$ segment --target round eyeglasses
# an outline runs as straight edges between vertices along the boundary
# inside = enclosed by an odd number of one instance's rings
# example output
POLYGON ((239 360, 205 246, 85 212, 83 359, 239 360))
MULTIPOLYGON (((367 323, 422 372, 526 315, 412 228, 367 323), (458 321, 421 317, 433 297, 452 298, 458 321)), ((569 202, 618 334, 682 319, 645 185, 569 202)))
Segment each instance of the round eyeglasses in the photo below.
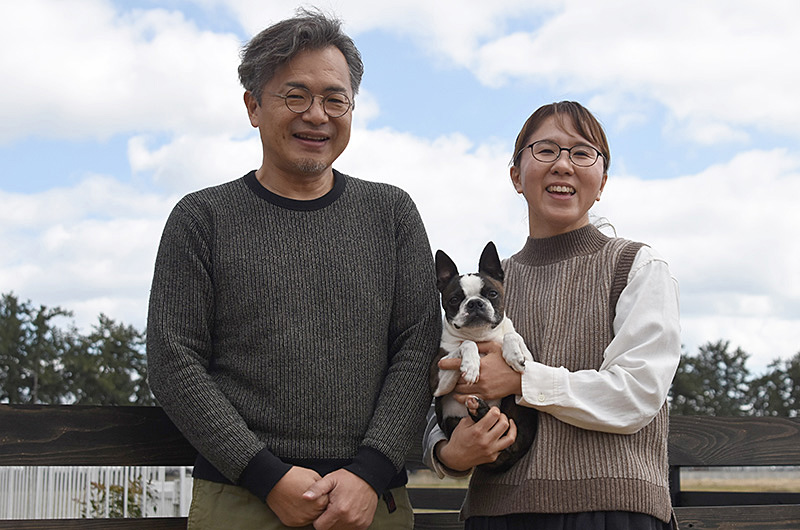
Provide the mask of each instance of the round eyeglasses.
POLYGON ((324 96, 312 94, 308 89, 301 87, 296 87, 289 90, 285 95, 279 94, 272 94, 272 95, 283 99, 288 109, 293 112, 298 114, 302 114, 309 110, 313 104, 314 98, 318 97, 321 99, 324 112, 331 118, 337 118, 343 116, 354 105, 345 93, 338 92, 334 92, 324 96))
POLYGON ((524 150, 530 148, 532 156, 537 160, 544 163, 551 163, 558 160, 562 151, 567 151, 570 161, 577 166, 582 167, 589 167, 595 164, 598 158, 604 155, 598 150, 592 146, 580 144, 569 148, 563 148, 554 142, 547 140, 540 140, 525 147, 516 154, 515 161, 524 150))

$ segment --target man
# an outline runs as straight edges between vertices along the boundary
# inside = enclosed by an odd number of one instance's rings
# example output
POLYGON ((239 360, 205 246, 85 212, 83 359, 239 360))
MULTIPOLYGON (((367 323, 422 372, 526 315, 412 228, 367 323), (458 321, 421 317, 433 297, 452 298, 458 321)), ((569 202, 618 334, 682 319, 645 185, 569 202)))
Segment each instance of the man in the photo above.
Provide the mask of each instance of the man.
POLYGON ((268 27, 244 47, 239 73, 250 123, 259 130, 264 155, 261 167, 239 179, 185 196, 176 206, 166 224, 157 257, 148 317, 148 360, 150 384, 161 405, 200 453, 194 469, 195 482, 189 528, 279 528, 312 525, 316 528, 409 528, 414 524, 405 490, 406 474, 402 465, 430 403, 427 373, 438 344, 441 328, 430 248, 419 214, 408 195, 395 187, 354 179, 331 168, 349 141, 353 107, 363 68, 358 50, 336 21, 314 12, 300 11, 296 17, 268 27))

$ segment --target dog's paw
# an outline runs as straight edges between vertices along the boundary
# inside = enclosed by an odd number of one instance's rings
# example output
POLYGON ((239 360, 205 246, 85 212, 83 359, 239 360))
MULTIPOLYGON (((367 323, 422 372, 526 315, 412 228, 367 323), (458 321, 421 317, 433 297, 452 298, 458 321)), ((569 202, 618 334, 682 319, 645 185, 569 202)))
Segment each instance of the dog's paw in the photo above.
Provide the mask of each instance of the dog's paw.
POLYGON ((473 395, 469 395, 466 400, 465 403, 468 413, 474 422, 480 421, 486 414, 489 410, 488 404, 482 399, 473 395))
POLYGON ((460 369, 466 382, 472 384, 478 381, 480 373, 480 357, 477 346, 474 342, 468 341, 464 341, 461 346, 462 352, 462 357, 460 369))
POLYGON ((479 380, 480 370, 480 365, 479 360, 477 363, 468 361, 466 359, 462 361, 461 366, 461 370, 463 377, 466 382, 471 384, 475 383, 479 380))
POLYGON ((525 358, 517 344, 508 345, 508 343, 504 341, 503 353, 503 357, 507 364, 514 370, 519 373, 523 373, 525 369, 525 358))
POLYGON ((507 364, 514 370, 519 373, 523 373, 525 369, 525 364, 527 360, 532 360, 532 356, 525 345, 521 336, 516 333, 508 333, 504 336, 503 345, 503 357, 507 364))

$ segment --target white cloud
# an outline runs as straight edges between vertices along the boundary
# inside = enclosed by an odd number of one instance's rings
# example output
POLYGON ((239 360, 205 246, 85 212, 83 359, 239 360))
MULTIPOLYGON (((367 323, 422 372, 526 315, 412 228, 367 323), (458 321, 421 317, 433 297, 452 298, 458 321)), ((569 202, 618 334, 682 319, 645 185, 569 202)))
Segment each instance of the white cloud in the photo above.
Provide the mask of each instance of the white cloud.
MULTIPOLYGON (((547 13, 559 7, 561 1, 525 0, 497 0, 490 2, 482 0, 405 0, 389 2, 377 2, 370 0, 322 0, 314 2, 300 2, 303 6, 315 5, 324 12, 333 14, 342 19, 346 30, 357 39, 358 34, 376 29, 410 37, 419 45, 430 50, 434 54, 462 66, 469 65, 473 60, 473 54, 482 41, 500 36, 505 30, 507 19, 523 16, 527 13, 547 13)), ((243 27, 252 35, 273 22, 292 15, 295 10, 293 4, 286 4, 281 8, 256 0, 231 0, 223 2, 236 13, 243 27)))
MULTIPOLYGON (((133 171, 151 171, 170 193, 165 195, 142 191, 134 184, 125 184, 106 176, 89 176, 71 187, 56 188, 36 194, 0 193, 0 202, 6 206, 0 213, 0 237, 9 244, 10 251, 0 256, 0 292, 15 291, 20 297, 50 306, 58 305, 76 311, 79 325, 86 329, 102 312, 143 329, 153 262, 162 227, 172 206, 183 193, 236 178, 260 163, 260 147, 257 138, 243 139, 186 135, 161 147, 149 148, 145 139, 134 138, 129 149, 133 171), (247 160, 235 168, 220 165, 216 160, 247 160)), ((427 226, 432 247, 445 249, 465 270, 474 268, 483 245, 492 238, 505 256, 523 243, 528 231, 524 203, 515 193, 509 181, 507 167, 508 153, 498 145, 474 145, 462 135, 451 135, 431 141, 388 129, 372 130, 356 127, 347 150, 335 167, 358 178, 394 183, 408 191, 416 202, 427 226)))
POLYGON ((242 106, 236 71, 240 43, 234 36, 201 31, 179 12, 158 9, 120 13, 105 0, 27 0, 0 4, 0 46, 7 51, 0 55, 0 70, 15 75, 6 75, 0 89, 0 99, 14 103, 0 105, 0 142, 33 135, 57 138, 102 138, 131 131, 234 130, 241 127, 238 110, 242 106))
MULTIPOLYGON (((384 4, 363 0, 328 0, 317 5, 340 16, 353 35, 377 29, 405 36, 432 56, 469 69, 488 86, 527 82, 571 92, 593 92, 617 102, 616 112, 623 112, 629 99, 646 97, 667 108, 685 137, 701 143, 740 142, 747 138, 745 129, 800 135, 800 102, 793 90, 800 82, 800 62, 787 59, 800 47, 800 36, 793 24, 800 16, 800 3, 774 0, 768 8, 745 0, 654 2, 572 0, 555 3, 516 0, 467 2, 414 0, 384 4)), ((132 131, 168 132, 241 133, 240 91, 235 75, 240 43, 235 35, 202 31, 180 12, 158 9, 118 12, 107 0, 29 0, 0 6, 0 45, 13 52, 0 55, 1 71, 26 73, 5 78, 0 96, 16 104, 0 107, 0 141, 33 134, 66 138, 101 137, 132 131)), ((222 5, 237 15, 242 26, 251 34, 292 13, 295 5, 266 3, 254 0, 200 1, 199 6, 222 5)))
MULTIPOLYGON (((7 75, 0 89, 0 115, 0 143, 30 135, 63 138, 101 138, 119 133, 130 135, 128 154, 133 183, 123 183, 109 176, 87 176, 73 185, 33 194, 0 192, 0 293, 12 290, 26 300, 76 310, 81 326, 93 322, 100 312, 143 328, 155 248, 170 208, 184 192, 236 178, 260 163, 260 147, 247 122, 236 77, 239 44, 236 36, 202 31, 179 12, 158 9, 120 13, 103 0, 0 3, 0 45, 11 52, 0 55, 0 67, 7 75), (150 176, 164 191, 148 192, 150 176)), ((794 28, 800 3, 775 1, 767 8, 745 2, 595 2, 572 0, 545 5, 534 2, 435 2, 416 0, 384 6, 373 2, 340 0, 329 4, 354 33, 379 29, 407 36, 433 56, 470 69, 487 84, 538 82, 588 93, 590 104, 622 126, 648 121, 647 107, 654 101, 666 111, 667 127, 701 143, 744 142, 754 130, 799 134, 800 102, 793 92, 800 82, 800 69, 789 53, 800 47, 794 28)), ((793 202, 800 194, 800 160, 796 152, 751 150, 692 175, 664 181, 645 180, 638 175, 612 174, 597 213, 608 217, 623 237, 647 241, 667 257, 682 287, 684 342, 691 348, 710 340, 726 339, 754 355, 753 365, 762 367, 774 357, 795 355, 800 347, 800 278, 795 271, 800 249, 794 242, 800 226, 793 202)), ((432 246, 446 250, 461 267, 472 268, 487 239, 495 240, 503 258, 520 248, 527 234, 526 207, 508 182, 509 145, 477 144, 457 133, 428 141, 403 131, 370 129, 370 119, 379 114, 381 94, 360 94, 351 144, 335 167, 360 178, 392 182, 410 191, 426 223, 432 246)), ((251 33, 291 13, 294 6, 242 0, 228 3, 251 33)))
MULTIPOLYGON (((700 344, 725 338, 753 355, 751 365, 760 369, 775 357, 789 357, 800 351, 800 280, 795 271, 800 252, 793 240, 800 229, 800 218, 789 214, 800 191, 800 159, 788 152, 779 150, 748 152, 699 173, 672 180, 644 180, 634 176, 612 175, 595 213, 609 218, 621 236, 648 242, 667 258, 682 287, 683 340, 691 352, 700 344)), ((47 305, 61 305, 79 312, 83 326, 94 321, 100 311, 143 328, 152 265, 161 228, 178 195, 159 196, 104 177, 93 177, 69 187, 31 195, 2 193, 1 235, 13 250, 0 258, 0 293, 12 289, 19 295, 47 305)), ((418 205, 428 230, 432 247, 445 249, 465 271, 473 268, 486 241, 494 240, 504 258, 519 249, 527 236, 526 206, 509 183, 506 146, 474 144, 459 134, 431 140, 388 129, 374 130, 355 128, 350 145, 335 167, 356 177, 393 183, 407 190, 418 205)), ((189 137, 185 146, 170 145, 152 166, 167 176, 188 170, 182 152, 193 150, 189 137)), ((201 150, 214 143, 218 155, 230 160, 230 153, 245 152, 243 145, 231 139, 215 138, 211 144, 204 138, 194 148, 201 150)), ((202 173, 202 160, 197 160, 196 175, 209 184, 230 180, 243 173, 229 168, 202 173)))
POLYGON ((4 242, 4 251, 0 256, 0 293, 12 291, 22 298, 52 307, 58 306, 76 311, 76 319, 80 326, 88 327, 102 311, 113 318, 143 327, 146 302, 155 254, 163 224, 176 198, 144 193, 134 187, 107 177, 93 176, 83 180, 72 187, 55 189, 35 194, 19 194, 0 192, 0 237, 4 242))
POLYGON ((669 180, 648 181, 631 176, 610 176, 603 198, 595 209, 615 225, 620 236, 644 241, 652 245, 666 257, 681 286, 684 340, 693 346, 710 340, 730 339, 733 345, 753 354, 753 364, 762 367, 774 358, 791 356, 800 351, 800 279, 796 271, 800 258, 800 249, 794 242, 800 227, 800 218, 792 214, 800 189, 800 157, 784 150, 743 152, 726 163, 713 166, 695 175, 669 180))
POLYGON ((474 145, 465 137, 457 134, 441 137, 431 141, 388 129, 354 131, 350 145, 336 165, 342 171, 358 178, 392 183, 406 190, 416 202, 426 226, 433 249, 443 249, 458 263, 471 268, 476 265, 481 250, 488 240, 494 240, 501 254, 506 255, 523 244, 528 232, 525 203, 513 190, 507 168, 509 155, 504 146, 490 144, 474 145))
POLYGON ((748 127, 796 135, 800 134, 800 101, 793 95, 800 78, 800 62, 788 60, 792 50, 800 49, 800 37, 794 23, 800 16, 800 4, 788 1, 770 3, 768 7, 750 2, 721 0, 702 2, 687 0, 665 3, 644 2, 575 0, 566 3, 565 9, 543 23, 537 18, 531 19, 531 28, 499 37, 483 44, 476 53, 472 66, 477 76, 486 84, 492 86, 523 80, 571 91, 647 96, 666 107, 683 125, 683 135, 704 144, 742 140, 742 133, 735 128, 748 127))
MULTIPOLYGON (((770 2, 768 7, 745 0, 678 1, 665 3, 624 1, 567 0, 558 2, 504 0, 489 2, 475 0, 470 2, 414 0, 380 3, 363 0, 327 0, 315 4, 340 16, 352 35, 377 29, 401 35, 436 59, 471 70, 481 82, 494 88, 521 81, 564 93, 591 93, 615 103, 614 113, 625 113, 631 99, 649 99, 668 109, 684 139, 705 144, 747 141, 745 129, 800 135, 800 104, 794 89, 800 82, 800 62, 790 60, 792 50, 800 50, 800 36, 795 27, 800 14, 800 3, 788 0, 770 2)), ((254 33, 273 21, 292 14, 290 6, 279 10, 256 0, 234 0, 227 2, 249 32, 254 33)))
MULTIPOLYGON (((794 242, 800 229, 800 217, 790 214, 800 193, 800 157, 782 150, 745 152, 699 173, 671 180, 646 180, 633 176, 611 175, 602 200, 593 212, 612 221, 619 236, 647 242, 665 256, 681 285, 683 340, 690 352, 706 342, 727 339, 751 354, 753 370, 762 370, 771 360, 800 353, 800 277, 796 272, 800 249, 794 242)), ((474 145, 459 134, 428 141, 390 130, 354 132, 353 140, 337 166, 358 177, 395 183, 408 191, 416 201, 428 229, 432 247, 445 249, 465 271, 474 267, 485 241, 494 240, 504 258, 519 249, 527 236, 526 206, 509 184, 506 146, 474 145)))
POLYGON ((222 134, 203 135, 192 133, 185 133, 162 145, 151 147, 151 140, 146 135, 134 136, 129 142, 128 154, 132 172, 151 175, 154 181, 165 189, 183 194, 198 189, 228 181, 258 167, 261 162, 261 146, 257 135, 241 139, 222 134))

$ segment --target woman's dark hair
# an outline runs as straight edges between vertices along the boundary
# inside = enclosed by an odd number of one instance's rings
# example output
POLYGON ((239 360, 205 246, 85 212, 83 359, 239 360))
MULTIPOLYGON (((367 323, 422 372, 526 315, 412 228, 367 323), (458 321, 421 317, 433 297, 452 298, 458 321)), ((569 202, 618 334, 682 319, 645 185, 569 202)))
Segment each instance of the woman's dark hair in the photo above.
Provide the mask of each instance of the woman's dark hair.
POLYGON ((604 173, 606 175, 610 164, 610 151, 607 138, 602 126, 589 110, 584 107, 579 103, 571 101, 563 101, 541 106, 526 121, 517 137, 515 144, 512 165, 518 165, 520 152, 529 142, 531 136, 543 123, 547 118, 554 116, 563 125, 563 120, 568 119, 579 134, 592 143, 603 155, 604 173))

